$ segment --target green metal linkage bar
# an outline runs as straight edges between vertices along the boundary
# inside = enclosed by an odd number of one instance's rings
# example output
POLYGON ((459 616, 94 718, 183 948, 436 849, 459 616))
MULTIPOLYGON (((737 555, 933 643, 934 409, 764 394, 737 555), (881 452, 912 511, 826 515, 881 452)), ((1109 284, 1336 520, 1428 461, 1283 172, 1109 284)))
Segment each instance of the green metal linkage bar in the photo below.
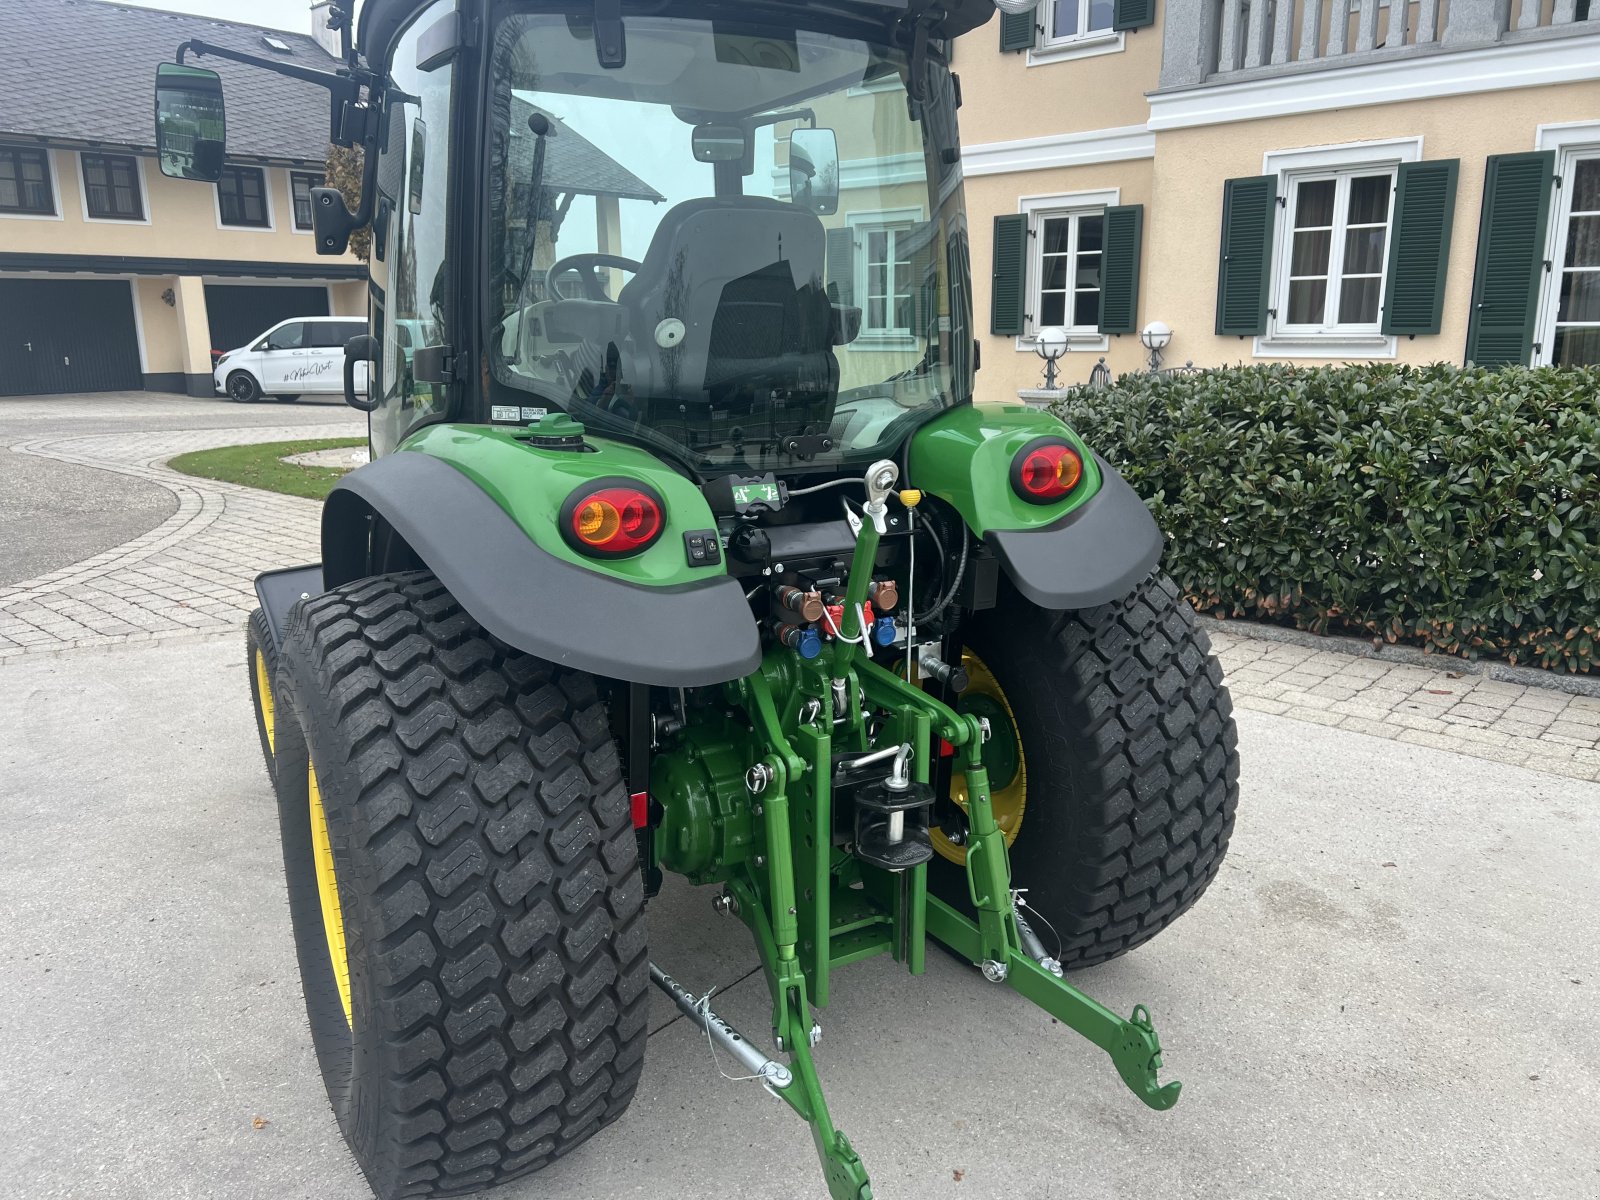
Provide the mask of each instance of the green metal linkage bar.
POLYGON ((934 697, 870 660, 864 659, 856 664, 860 682, 868 701, 892 709, 910 708, 927 716, 934 730, 954 746, 961 747, 974 736, 975 722, 969 725, 968 719, 934 697))
MULTIPOLYGON (((1109 1054, 1124 1083, 1149 1107, 1159 1110, 1169 1109, 1177 1102, 1182 1086, 1177 1080, 1161 1086, 1156 1075, 1162 1063, 1159 1040, 1144 1005, 1137 1005, 1127 1021, 1019 952, 1008 958, 1006 981, 1014 990, 1109 1054)), ((936 897, 928 898, 928 929, 932 936, 976 964, 982 957, 980 931, 974 922, 936 897)))
POLYGON ((841 637, 834 640, 832 659, 834 677, 844 677, 854 664, 870 665, 870 658, 859 645, 846 639, 859 638, 865 633, 860 618, 872 579, 880 538, 876 525, 869 515, 862 523, 856 537, 856 543, 849 572, 840 627, 841 637))
MULTIPOLYGON (((778 942, 756 887, 748 881, 734 878, 727 885, 757 945, 773 1002, 773 1030, 778 1049, 788 1055, 794 1078, 791 1086, 775 1093, 810 1124, 814 1143, 832 1200, 871 1200, 872 1190, 865 1168, 846 1136, 833 1126, 810 1049, 811 1026, 804 976, 790 946, 787 950, 778 942)), ((775 819, 770 804, 766 808, 769 821, 775 819)))
POLYGON ((811 765, 804 782, 809 785, 809 801, 791 803, 797 887, 801 890, 797 901, 800 935, 799 959, 811 986, 813 1003, 822 1009, 829 1001, 830 942, 832 923, 832 891, 829 863, 832 835, 831 757, 832 739, 825 731, 828 725, 801 725, 793 735, 797 753, 811 765))

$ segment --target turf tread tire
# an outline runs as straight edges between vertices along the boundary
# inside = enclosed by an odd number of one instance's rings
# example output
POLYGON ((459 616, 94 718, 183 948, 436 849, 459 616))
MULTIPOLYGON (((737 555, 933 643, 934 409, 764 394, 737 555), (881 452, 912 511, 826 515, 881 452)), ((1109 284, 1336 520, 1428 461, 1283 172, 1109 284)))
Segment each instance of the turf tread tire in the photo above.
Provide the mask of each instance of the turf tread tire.
MULTIPOLYGON (((1238 798, 1237 736, 1223 674, 1189 605, 1170 578, 1157 571, 1117 601, 1084 610, 1049 613, 1007 587, 1001 606, 973 620, 967 642, 992 670, 1013 707, 1027 760, 1028 803, 1011 857, 1014 881, 1059 933, 1064 967, 1081 969, 1116 957, 1153 938, 1197 902, 1217 874, 1231 838, 1238 798)), ((946 865, 937 872, 947 893, 966 882, 946 865)), ((1038 930, 1048 949, 1055 948, 1047 931, 1038 930)))
POLYGON ((604 707, 592 678, 516 652, 486 635, 429 573, 409 573, 357 582, 295 606, 285 638, 278 690, 295 712, 296 747, 279 738, 285 858, 314 1044, 339 1124, 379 1199, 473 1192, 538 1170, 620 1116, 636 1090, 645 1051, 647 971, 643 892, 629 802, 604 707), (351 973, 354 1046, 328 963, 314 870, 308 870, 305 765, 308 744, 315 761, 337 867, 351 973))

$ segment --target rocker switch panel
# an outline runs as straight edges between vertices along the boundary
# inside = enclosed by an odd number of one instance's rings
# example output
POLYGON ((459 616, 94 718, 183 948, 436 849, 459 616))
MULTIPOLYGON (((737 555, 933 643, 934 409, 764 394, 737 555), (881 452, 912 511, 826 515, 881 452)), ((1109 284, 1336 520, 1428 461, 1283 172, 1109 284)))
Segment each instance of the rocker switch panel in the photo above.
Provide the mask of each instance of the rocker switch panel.
POLYGON ((687 562, 692 567, 719 565, 722 560, 718 530, 712 529, 684 532, 684 539, 687 562))

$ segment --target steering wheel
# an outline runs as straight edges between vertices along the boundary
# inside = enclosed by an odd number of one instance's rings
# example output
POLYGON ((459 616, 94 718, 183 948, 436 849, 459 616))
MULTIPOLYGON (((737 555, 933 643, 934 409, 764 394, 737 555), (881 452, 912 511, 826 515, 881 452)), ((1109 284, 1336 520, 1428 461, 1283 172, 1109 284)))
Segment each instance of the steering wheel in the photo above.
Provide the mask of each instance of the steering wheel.
POLYGON ((545 276, 546 296, 551 297, 559 296, 555 284, 559 277, 569 271, 578 271, 588 299, 598 301, 610 301, 595 274, 595 267, 613 267, 636 273, 643 269, 640 262, 622 256, 604 253, 580 253, 561 258, 548 269, 545 276))

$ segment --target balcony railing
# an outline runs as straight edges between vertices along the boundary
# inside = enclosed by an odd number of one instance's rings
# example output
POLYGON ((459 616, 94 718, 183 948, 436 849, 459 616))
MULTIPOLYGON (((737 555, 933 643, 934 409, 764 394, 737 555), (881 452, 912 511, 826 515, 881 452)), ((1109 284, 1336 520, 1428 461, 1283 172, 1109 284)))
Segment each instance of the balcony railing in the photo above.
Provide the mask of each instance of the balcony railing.
POLYGON ((1162 88, 1181 87, 1288 71, 1329 67, 1581 32, 1600 32, 1600 20, 1591 20, 1590 7, 1600 18, 1600 0, 1167 0, 1162 88))

